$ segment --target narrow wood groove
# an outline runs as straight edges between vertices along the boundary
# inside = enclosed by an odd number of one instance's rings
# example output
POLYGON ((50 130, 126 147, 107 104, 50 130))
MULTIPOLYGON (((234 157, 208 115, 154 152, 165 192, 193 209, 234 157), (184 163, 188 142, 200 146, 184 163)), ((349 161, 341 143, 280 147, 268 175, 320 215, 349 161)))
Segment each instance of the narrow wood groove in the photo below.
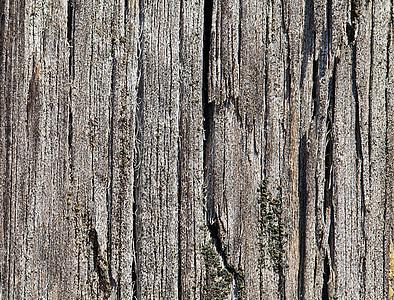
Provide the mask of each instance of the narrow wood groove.
POLYGON ((317 117, 319 114, 320 101, 319 92, 319 65, 319 60, 315 59, 315 57, 314 56, 313 65, 313 71, 312 78, 313 82, 312 89, 312 99, 313 103, 312 114, 312 119, 314 119, 316 123, 317 121, 317 117))
POLYGON ((108 269, 108 273, 112 287, 116 285, 115 280, 112 273, 112 255, 113 245, 112 241, 113 213, 113 193, 114 171, 114 119, 115 99, 116 77, 117 67, 117 63, 115 55, 115 51, 116 43, 114 35, 114 19, 111 22, 111 47, 110 54, 112 67, 111 70, 110 88, 109 109, 109 132, 108 143, 109 147, 108 150, 109 178, 109 183, 107 199, 107 231, 108 229, 107 238, 107 253, 108 269))
POLYGON ((73 81, 75 76, 74 59, 74 48, 75 22, 75 11, 76 5, 75 0, 68 0, 68 4, 67 25, 67 35, 68 45, 70 53, 69 58, 69 71, 70 77, 73 81))
POLYGON ((265 18, 266 26, 267 26, 265 34, 264 61, 265 62, 264 67, 263 79, 264 89, 264 100, 263 107, 264 105, 263 126, 263 134, 265 143, 263 153, 262 153, 264 158, 262 163, 262 167, 263 171, 262 174, 263 178, 267 178, 267 174, 266 172, 267 168, 267 164, 268 136, 268 122, 269 110, 268 87, 269 81, 268 74, 269 70, 268 57, 268 49, 270 29, 269 25, 269 19, 268 14, 265 18))
MULTIPOLYGON (((371 162, 372 146, 372 131, 371 133, 372 125, 372 85, 374 80, 373 73, 373 66, 374 62, 373 57, 374 53, 373 48, 374 50, 374 3, 372 0, 371 7, 371 29, 370 42, 370 59, 369 78, 368 82, 369 86, 368 95, 368 162, 371 162)), ((369 165, 368 174, 369 178, 368 182, 371 182, 371 165, 369 165)))
POLYGON ((202 89, 203 87, 202 96, 203 124, 204 133, 203 150, 203 167, 204 177, 205 201, 206 217, 209 225, 210 221, 214 216, 210 214, 214 211, 213 204, 211 200, 211 192, 210 188, 211 182, 211 148, 213 129, 213 118, 215 106, 214 102, 209 102, 209 72, 211 56, 211 35, 213 0, 204 0, 204 27, 203 48, 203 52, 202 89))
POLYGON ((298 281, 298 299, 304 299, 305 289, 305 282, 303 274, 305 269, 306 248, 306 241, 305 237, 306 233, 306 201, 307 203, 306 194, 306 164, 307 160, 306 141, 306 134, 300 139, 299 156, 298 160, 299 172, 298 192, 299 200, 299 217, 298 215, 299 223, 299 239, 298 243, 299 247, 299 256, 298 281))
MULTIPOLYGON (((178 289, 178 300, 182 300, 182 263, 181 240, 181 217, 182 211, 181 207, 182 195, 182 174, 181 163, 183 158, 182 157, 182 144, 181 137, 179 137, 178 140, 178 156, 177 169, 178 189, 178 193, 177 197, 178 203, 178 214, 177 227, 178 231, 177 242, 178 249, 177 253, 178 257, 178 277, 177 281, 178 289)), ((181 127, 181 121, 179 126, 181 127)))
POLYGON ((328 258, 327 253, 324 258, 324 266, 323 281, 322 296, 322 300, 329 300, 329 295, 328 288, 330 277, 330 267, 328 258))
POLYGON ((330 299, 330 281, 334 256, 333 257, 334 251, 333 245, 334 241, 333 237, 334 223, 333 189, 333 127, 335 103, 335 92, 336 70, 337 61, 335 59, 332 77, 330 78, 328 95, 329 97, 329 101, 327 109, 326 130, 326 142, 324 162, 325 166, 324 191, 324 222, 329 228, 328 243, 329 249, 325 252, 322 293, 322 300, 330 299))
POLYGON ((327 26, 326 30, 327 40, 327 61, 330 62, 330 55, 332 51, 331 47, 332 43, 332 0, 327 0, 326 5, 327 6, 326 13, 326 22, 327 26))
POLYGON ((144 43, 143 35, 144 25, 144 0, 139 0, 139 14, 137 56, 138 57, 137 76, 137 99, 135 113, 135 130, 134 134, 135 138, 134 145, 133 167, 134 171, 133 188, 133 201, 132 205, 133 223, 133 247, 134 255, 132 265, 132 279, 133 299, 140 299, 139 276, 139 243, 140 239, 139 212, 141 197, 141 165, 143 145, 143 128, 144 124, 143 120, 144 108, 144 101, 143 97, 144 93, 144 70, 143 59, 144 55, 143 51, 144 43))
MULTIPOLYGON (((328 241, 330 257, 329 261, 330 269, 330 277, 333 279, 332 272, 334 272, 335 260, 335 215, 336 217, 335 207, 333 199, 334 170, 333 159, 333 146, 333 130, 335 119, 335 112, 336 92, 337 70, 337 66, 339 61, 339 57, 334 57, 334 61, 333 70, 332 76, 330 80, 330 93, 329 91, 330 98, 329 105, 330 127, 331 140, 329 145, 330 147, 328 150, 328 162, 329 168, 328 178, 329 182, 327 194, 327 207, 329 207, 330 214, 329 227, 329 232, 328 241)), ((331 282, 330 288, 336 289, 336 282, 331 282)), ((333 291, 329 290, 329 294, 335 294, 335 290, 333 291)))
MULTIPOLYGON (((182 125, 183 127, 183 120, 182 101, 184 101, 184 88, 182 84, 180 86, 180 91, 178 107, 179 107, 178 120, 178 129, 179 135, 177 143, 178 148, 177 159, 177 195, 178 199, 177 216, 177 229, 178 233, 177 240, 178 270, 177 286, 178 290, 178 300, 182 300, 182 246, 181 242, 182 218, 181 216, 182 212, 182 169, 182 163, 184 159, 182 155, 183 151, 182 143, 187 138, 183 136, 182 125)), ((180 0, 180 4, 179 31, 179 61, 180 67, 182 72, 184 68, 184 61, 183 57, 184 41, 184 4, 183 0, 180 0)))
MULTIPOLYGON (((384 270, 385 274, 390 274, 390 253, 390 245, 393 239, 393 235, 392 228, 393 224, 392 217, 392 207, 390 191, 390 149, 389 137, 390 123, 390 98, 389 93, 390 85, 390 48, 392 36, 393 20, 392 21, 393 13, 393 0, 390 0, 390 7, 389 11, 390 15, 388 23, 388 35, 386 49, 386 74, 385 78, 386 82, 385 93, 386 127, 385 138, 385 155, 386 159, 385 168, 385 174, 386 178, 385 181, 384 218, 384 233, 383 237, 384 257, 384 270)), ((390 289, 392 289, 390 275, 384 281, 384 291, 386 299, 390 294, 390 289)))
POLYGON ((75 22, 75 0, 68 0, 67 19, 67 38, 69 50, 68 65, 69 76, 68 80, 69 88, 69 95, 68 118, 68 149, 69 159, 70 178, 71 184, 74 180, 73 145, 73 136, 74 132, 73 123, 73 113, 72 109, 73 89, 73 83, 75 74, 74 59, 74 44, 75 22))
MULTIPOLYGON (((366 253, 367 249, 367 242, 365 229, 366 215, 365 195, 364 178, 364 163, 362 143, 361 133, 360 118, 360 105, 357 82, 357 41, 353 39, 351 43, 352 53, 352 90, 353 96, 355 103, 355 133, 356 153, 357 157, 356 164, 356 168, 357 172, 360 172, 359 176, 361 192, 361 231, 362 237, 363 253, 366 253)), ((360 273, 362 278, 361 281, 365 283, 366 278, 365 273, 365 257, 360 260, 360 273)), ((365 285, 363 285, 363 289, 365 290, 365 285)), ((352 7, 352 12, 354 9, 352 7)), ((365 294, 365 292, 361 294, 365 294)), ((353 6, 353 0, 352 3, 353 6)))
POLYGON ((104 299, 109 299, 112 289, 109 276, 108 268, 109 266, 107 261, 105 261, 102 255, 99 243, 98 242, 97 232, 95 228, 91 225, 89 233, 89 240, 92 246, 93 253, 93 257, 94 269, 98 276, 99 282, 99 288, 104 294, 104 299))

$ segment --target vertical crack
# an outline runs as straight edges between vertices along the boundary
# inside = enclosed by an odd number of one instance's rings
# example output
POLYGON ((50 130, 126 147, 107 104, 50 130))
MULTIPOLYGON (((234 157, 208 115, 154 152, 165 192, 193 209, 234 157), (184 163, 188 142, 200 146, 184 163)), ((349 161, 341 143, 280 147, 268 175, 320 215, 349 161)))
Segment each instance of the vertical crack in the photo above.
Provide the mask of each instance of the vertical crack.
POLYGON ((319 108, 320 104, 319 97, 319 75, 318 70, 319 66, 319 62, 316 58, 313 61, 313 70, 312 79, 313 83, 312 88, 312 98, 313 104, 312 118, 313 120, 314 118, 317 123, 317 117, 319 113, 319 108))
MULTIPOLYGON (((333 164, 332 166, 333 156, 333 145, 332 134, 334 98, 333 95, 335 87, 335 80, 333 76, 330 80, 329 95, 329 104, 327 114, 326 126, 327 130, 326 135, 325 162, 325 176, 324 199, 324 223, 332 225, 331 222, 331 218, 329 221, 327 215, 331 212, 332 214, 332 191, 333 193, 332 184, 332 172, 333 164)), ((322 299, 329 299, 328 288, 328 284, 330 276, 329 260, 327 254, 325 254, 324 263, 323 284, 322 295, 322 299)))
POLYGON ((212 20, 213 0, 204 0, 204 25, 203 48, 203 64, 202 83, 203 87, 202 96, 203 124, 204 133, 203 150, 203 165, 205 189, 206 197, 205 196, 206 202, 205 204, 206 208, 206 213, 207 223, 210 224, 211 220, 215 219, 214 212, 214 206, 211 200, 212 197, 211 192, 211 164, 210 160, 211 160, 210 154, 211 148, 213 125, 214 102, 209 102, 209 72, 210 64, 211 32, 212 20))
MULTIPOLYGON (((358 91, 357 84, 357 48, 354 42, 352 45, 352 91, 355 102, 355 130, 356 150, 357 158, 356 163, 356 167, 357 173, 360 169, 360 176, 361 198, 361 229, 364 249, 363 254, 366 250, 366 244, 365 221, 365 214, 366 210, 365 205, 365 198, 364 175, 364 163, 362 145, 360 123, 360 108, 358 91)), ((362 282, 366 283, 365 282, 365 272, 361 272, 362 282)), ((354 10, 352 7, 352 16, 354 10)), ((363 264, 361 261, 360 263, 361 267, 363 264)), ((365 286, 363 283, 363 289, 365 286)), ((354 0, 352 2, 353 5, 354 0)))
MULTIPOLYGON (((181 230, 182 200, 182 164, 183 160, 182 153, 182 141, 188 137, 184 137, 182 129, 183 125, 182 114, 182 109, 181 100, 183 103, 184 91, 184 87, 182 83, 180 86, 180 102, 178 106, 179 110, 178 127, 178 131, 179 135, 178 140, 178 160, 177 164, 178 194, 178 254, 178 300, 182 299, 182 267, 181 234, 181 230)), ((180 8, 179 31, 179 53, 181 69, 182 71, 184 68, 184 60, 183 56, 184 52, 184 25, 183 0, 180 0, 180 8)))
MULTIPOLYGON (((204 5, 204 26, 203 49, 203 79, 202 77, 203 90, 202 95, 203 99, 202 104, 204 121, 203 121, 205 137, 204 135, 204 149, 208 146, 207 142, 210 136, 212 128, 213 108, 214 107, 213 103, 209 101, 209 72, 210 64, 211 32, 212 20, 213 0, 205 0, 204 5)), ((208 162, 207 161, 207 157, 208 153, 204 150, 204 163, 208 162)))
MULTIPOLYGON (((242 44, 242 27, 243 15, 242 2, 243 1, 239 0, 239 4, 238 2, 239 8, 239 15, 238 34, 238 47, 237 51, 238 61, 239 68, 241 68, 241 62, 242 44)), ((238 106, 239 100, 237 100, 237 108, 238 106)), ((240 70, 239 72, 241 72, 240 70)))
POLYGON ((327 5, 326 3, 327 8, 326 11, 327 33, 327 49, 328 55, 329 55, 331 51, 332 39, 332 0, 327 0, 327 5))
POLYGON ((268 53, 269 35, 270 33, 268 24, 269 22, 269 18, 267 14, 265 21, 266 25, 265 39, 264 64, 264 72, 263 76, 264 80, 264 108, 263 125, 264 139, 265 143, 264 150, 263 169, 262 176, 267 179, 266 169, 267 163, 268 141, 268 119, 269 115, 268 94, 268 83, 269 85, 268 76, 269 69, 268 64, 268 53))
POLYGON ((202 82, 203 86, 202 97, 203 121, 204 136, 203 147, 203 164, 206 199, 206 212, 207 222, 210 223, 210 220, 214 218, 213 214, 214 212, 214 206, 211 200, 212 197, 211 192, 211 171, 212 165, 210 162, 211 159, 210 154, 212 146, 212 140, 214 104, 213 102, 209 102, 209 72, 211 55, 210 51, 211 45, 211 32, 212 20, 213 0, 205 0, 204 5, 204 25, 203 48, 203 75, 202 82))
POLYGON ((125 0, 124 5, 125 14, 125 18, 126 18, 129 12, 129 0, 125 0))
POLYGON ((326 138, 325 161, 325 177, 324 200, 324 222, 329 224, 329 234, 328 238, 329 250, 329 254, 326 253, 324 259, 323 287, 322 288, 322 299, 329 299, 330 292, 329 285, 331 271, 331 267, 334 263, 335 246, 334 242, 335 230, 334 226, 335 218, 333 199, 333 129, 335 106, 335 98, 336 70, 339 58, 335 57, 332 76, 329 83, 329 101, 326 124, 327 129, 326 138), (328 214, 330 214, 329 219, 328 218, 328 214))
POLYGON ((138 61, 137 74, 138 78, 137 93, 137 99, 135 117, 135 133, 134 154, 133 167, 134 171, 133 194, 133 242, 134 256, 132 264, 132 273, 133 299, 140 299, 140 292, 138 284, 139 278, 138 279, 139 269, 139 224, 139 208, 141 196, 140 182, 141 172, 142 149, 143 127, 143 109, 144 79, 143 56, 143 49, 144 41, 143 37, 144 21, 144 15, 143 11, 144 7, 144 0, 139 0, 139 12, 138 61))
POLYGON ((220 257, 224 267, 226 271, 232 275, 234 283, 234 293, 233 295, 235 300, 242 299, 242 290, 244 286, 244 275, 242 271, 237 269, 237 268, 228 262, 228 258, 226 254, 225 249, 221 241, 219 231, 220 230, 219 225, 218 219, 216 218, 214 224, 208 224, 207 226, 210 233, 211 238, 216 251, 220 257))
POLYGON ((99 288, 104 294, 104 299, 108 299, 110 296, 112 288, 110 282, 108 275, 107 269, 109 266, 103 257, 100 248, 96 229, 92 225, 89 232, 89 238, 91 245, 92 243, 94 269, 98 275, 99 283, 99 288))
POLYGON ((386 296, 389 295, 392 290, 392 268, 392 253, 391 249, 393 232, 392 231, 393 224, 392 219, 393 219, 392 210, 393 212, 391 191, 390 187, 391 175, 390 150, 391 152, 390 137, 391 132, 389 132, 391 123, 390 122, 390 97, 389 93, 390 71, 390 45, 391 45, 393 22, 392 23, 393 11, 393 0, 390 0, 390 15, 388 23, 388 33, 386 49, 386 82, 388 83, 385 88, 385 108, 386 112, 385 117, 386 117, 385 148, 385 155, 386 159, 385 166, 385 173, 386 177, 385 182, 384 216, 384 233, 383 238, 384 256, 383 254, 384 270, 385 274, 389 274, 384 281, 384 292, 386 296))
MULTIPOLYGON (((75 32, 75 14, 76 4, 75 0, 68 0, 67 13, 67 39, 69 51, 68 72, 69 70, 69 90, 68 125, 68 157, 69 161, 70 183, 72 189, 74 182, 74 153, 73 140, 74 136, 73 119, 73 90, 75 74, 74 55, 75 57, 75 38, 74 40, 75 32)), ((77 261, 77 270, 78 274, 77 279, 79 285, 80 282, 80 260, 81 252, 78 248, 77 261)), ((78 226, 75 226, 74 230, 75 230, 74 234, 78 237, 78 226)), ((70 190, 68 194, 72 193, 70 190)))
MULTIPOLYGON (((292 82, 291 61, 291 41, 289 32, 290 16, 290 6, 287 1, 281 0, 282 12, 282 27, 284 31, 286 39, 286 63, 284 87, 285 87, 285 93, 283 99, 283 107, 288 106, 289 119, 286 121, 289 129, 291 126, 292 110, 291 99, 292 82)), ((288 234, 284 232, 284 228, 283 224, 285 217, 281 214, 277 214, 278 226, 276 226, 280 238, 276 240, 276 243, 282 250, 279 255, 278 290, 281 300, 286 299, 286 278, 288 267, 284 262, 286 258, 284 247, 285 241, 284 236, 288 237, 288 234)), ((282 195, 282 176, 279 177, 280 183, 279 195, 280 199, 280 204, 275 207, 276 211, 281 211, 283 202, 282 195)), ((283 136, 287 136, 285 125, 282 123, 283 136)), ((286 137, 283 149, 285 149, 288 141, 291 143, 286 137)), ((281 174, 284 171, 280 171, 281 174)))
POLYGON ((357 28, 358 22, 360 15, 360 0, 351 0, 350 2, 351 8, 351 24, 347 23, 346 26, 346 31, 348 39, 348 45, 354 45, 357 34, 357 28))
MULTIPOLYGON (((3 47, 5 40, 6 36, 4 35, 5 29, 5 17, 4 13, 5 5, 5 1, 0 1, 0 34, 1 32, 0 39, 0 61, 3 62, 4 53, 4 49, 3 47)), ((1 73, 0 73, 3 78, 4 74, 3 76, 3 70, 1 70, 1 73)), ((6 65, 3 67, 6 68, 6 65)))
POLYGON ((305 268, 306 246, 306 203, 307 201, 306 196, 307 192, 306 181, 306 166, 307 162, 306 137, 305 133, 300 140, 299 145, 299 154, 298 161, 299 171, 298 178, 299 176, 298 185, 299 207, 299 260, 298 283, 298 299, 304 299, 305 287, 304 278, 305 268))
POLYGON ((74 64, 74 45, 75 23, 75 0, 68 0, 68 5, 67 26, 67 34, 68 46, 70 51, 69 56, 69 71, 70 79, 74 80, 75 71, 74 64))
POLYGON ((219 235, 219 227, 217 215, 214 208, 211 177, 212 162, 211 151, 213 148, 214 112, 215 108, 214 102, 211 102, 209 98, 209 73, 211 54, 211 39, 213 4, 213 0, 205 0, 204 5, 204 26, 203 49, 203 76, 202 80, 203 84, 202 100, 204 136, 203 149, 203 158, 204 180, 206 187, 205 194, 206 192, 206 204, 206 216, 207 226, 216 251, 220 257, 225 269, 233 276, 235 286, 234 289, 234 298, 239 299, 239 291, 243 286, 244 277, 242 272, 238 271, 234 266, 230 265, 219 235))
MULTIPOLYGON (((178 212, 178 242, 177 240, 178 246, 178 283, 177 281, 178 287, 178 300, 182 299, 182 264, 181 241, 181 215, 182 211, 181 207, 182 195, 182 160, 182 148, 181 138, 178 138, 178 160, 177 164, 178 172, 178 207, 177 206, 178 212)), ((179 124, 180 128, 181 126, 181 122, 179 124)))
MULTIPOLYGON (((372 91, 373 73, 373 69, 374 59, 373 61, 374 53, 373 49, 374 31, 374 3, 372 0, 371 7, 371 26, 370 49, 370 54, 369 83, 368 104, 368 161, 371 162, 372 142, 372 134, 371 130, 372 126, 372 91)), ((369 171, 368 173, 370 177, 371 175, 371 163, 369 163, 369 171)), ((371 178, 369 178, 369 182, 371 182, 371 178)))
POLYGON ((69 96, 68 119, 68 145, 69 157, 70 179, 72 183, 74 179, 73 146, 72 148, 73 132, 73 125, 72 102, 72 93, 74 77, 75 73, 74 60, 74 44, 75 22, 75 0, 69 0, 68 3, 67 26, 67 39, 69 50, 69 96))
POLYGON ((325 255, 324 260, 324 268, 323 279, 322 296, 322 300, 329 300, 328 284, 330 277, 330 269, 328 257, 329 256, 325 255))
POLYGON ((112 286, 115 286, 115 281, 112 274, 112 220, 113 198, 113 181, 114 159, 113 149, 114 123, 115 94, 116 82, 115 73, 116 75, 116 67, 117 63, 115 55, 115 46, 114 29, 115 25, 113 19, 111 22, 111 47, 110 54, 112 62, 111 79, 109 106, 109 151, 108 155, 109 171, 109 188, 107 194, 107 210, 108 214, 107 219, 107 228, 108 232, 107 237, 108 242, 107 245, 107 252, 108 270, 110 281, 112 286))

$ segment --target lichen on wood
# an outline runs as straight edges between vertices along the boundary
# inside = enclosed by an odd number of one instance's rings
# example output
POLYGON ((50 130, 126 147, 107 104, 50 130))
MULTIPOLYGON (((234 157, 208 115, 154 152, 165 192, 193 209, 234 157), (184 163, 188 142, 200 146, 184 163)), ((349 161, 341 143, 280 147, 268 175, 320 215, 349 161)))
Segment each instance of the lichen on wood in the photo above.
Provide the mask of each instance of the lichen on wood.
POLYGON ((278 192, 278 196, 274 197, 271 192, 268 191, 268 180, 264 179, 258 191, 259 195, 258 204, 259 202, 260 216, 259 222, 260 224, 260 251, 261 255, 260 260, 261 267, 267 267, 267 264, 265 263, 266 257, 265 253, 268 252, 272 265, 271 265, 275 273, 280 274, 286 266, 283 255, 284 251, 284 246, 286 242, 287 234, 284 228, 284 222, 282 214, 283 210, 282 205, 281 187, 277 188, 278 192))
POLYGON ((210 294, 207 295, 208 299, 214 299, 223 300, 227 298, 231 291, 231 286, 233 282, 233 275, 222 265, 221 258, 214 248, 211 240, 202 248, 202 253, 204 258, 207 275, 207 284, 205 287, 205 292, 210 294))

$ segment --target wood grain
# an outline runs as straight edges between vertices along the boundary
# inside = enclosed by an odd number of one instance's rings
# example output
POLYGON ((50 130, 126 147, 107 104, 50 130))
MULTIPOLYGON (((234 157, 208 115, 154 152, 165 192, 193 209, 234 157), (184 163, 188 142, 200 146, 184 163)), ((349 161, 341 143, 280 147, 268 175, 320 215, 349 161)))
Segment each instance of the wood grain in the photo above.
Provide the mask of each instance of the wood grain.
POLYGON ((257 1, 213 0, 94 1, 56 0, 19 1, 2 0, 0 4, 0 218, 0 299, 388 299, 394 293, 390 247, 393 241, 393 85, 393 1, 290 0, 257 1))

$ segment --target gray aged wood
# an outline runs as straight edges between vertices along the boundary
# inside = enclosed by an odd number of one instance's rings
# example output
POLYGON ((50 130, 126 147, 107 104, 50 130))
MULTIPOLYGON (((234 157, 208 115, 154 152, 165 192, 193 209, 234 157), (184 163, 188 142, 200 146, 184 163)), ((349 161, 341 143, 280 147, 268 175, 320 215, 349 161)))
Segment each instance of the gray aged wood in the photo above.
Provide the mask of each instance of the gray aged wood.
POLYGON ((394 289, 394 133, 393 0, 265 0, 261 1, 209 0, 178 1, 86 0, 0 0, 0 218, 0 299, 393 299, 394 289))

